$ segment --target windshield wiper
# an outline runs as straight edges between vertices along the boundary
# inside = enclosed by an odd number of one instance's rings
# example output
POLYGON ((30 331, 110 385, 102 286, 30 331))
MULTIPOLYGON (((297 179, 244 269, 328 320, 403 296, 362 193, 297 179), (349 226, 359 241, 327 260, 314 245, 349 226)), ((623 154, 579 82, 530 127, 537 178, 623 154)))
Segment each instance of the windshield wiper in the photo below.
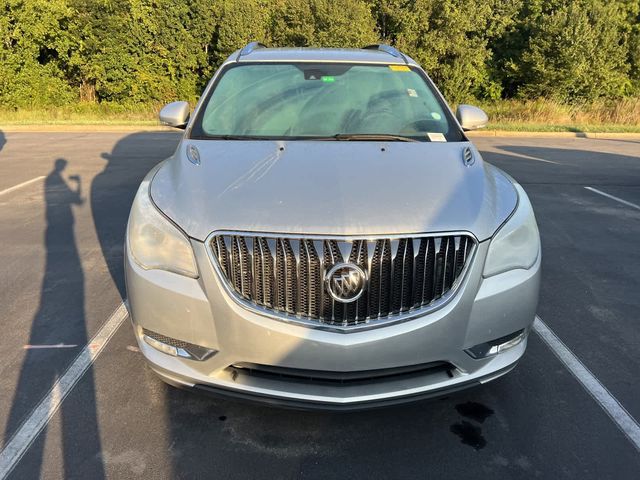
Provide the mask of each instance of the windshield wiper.
POLYGON ((419 140, 409 137, 399 135, 387 134, 361 133, 348 134, 346 133, 339 133, 332 136, 331 138, 342 141, 367 141, 372 140, 391 141, 414 142, 419 142, 419 140))
POLYGON ((269 140, 272 138, 261 136, 244 135, 224 134, 219 135, 208 135, 204 138, 215 140, 269 140))
POLYGON ((289 137, 271 136, 241 135, 230 134, 208 135, 203 138, 215 140, 302 140, 326 140, 349 141, 390 141, 417 142, 421 141, 414 138, 390 134, 358 133, 351 134, 341 133, 329 136, 293 136, 289 137))

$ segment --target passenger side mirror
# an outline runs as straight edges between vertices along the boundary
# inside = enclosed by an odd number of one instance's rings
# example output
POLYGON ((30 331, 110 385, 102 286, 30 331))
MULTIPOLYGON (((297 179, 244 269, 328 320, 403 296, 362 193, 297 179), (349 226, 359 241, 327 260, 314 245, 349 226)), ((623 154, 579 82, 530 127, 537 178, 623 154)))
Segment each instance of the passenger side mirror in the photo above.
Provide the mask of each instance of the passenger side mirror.
POLYGON ((178 101, 167 104, 163 107, 159 113, 159 119, 161 123, 169 126, 182 129, 186 128, 190 114, 190 110, 188 102, 184 101, 178 101))
POLYGON ((483 128, 487 125, 489 119, 486 113, 481 109, 472 105, 462 104, 457 107, 456 116, 463 130, 468 131, 483 128))

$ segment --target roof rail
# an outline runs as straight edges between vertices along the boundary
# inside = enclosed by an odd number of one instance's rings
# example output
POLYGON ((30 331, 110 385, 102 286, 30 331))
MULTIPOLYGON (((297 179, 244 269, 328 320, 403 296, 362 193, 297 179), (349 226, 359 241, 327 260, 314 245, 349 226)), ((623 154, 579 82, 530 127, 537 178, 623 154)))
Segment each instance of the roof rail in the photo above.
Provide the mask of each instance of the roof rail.
POLYGON ((267 46, 259 42, 254 41, 249 43, 244 47, 241 49, 235 61, 239 61, 241 56, 245 56, 250 54, 253 51, 258 48, 267 48, 267 46))
POLYGON ((386 44, 373 44, 362 47, 362 49, 377 50, 383 51, 395 57, 400 58, 407 64, 409 63, 405 55, 401 53, 398 49, 386 44))

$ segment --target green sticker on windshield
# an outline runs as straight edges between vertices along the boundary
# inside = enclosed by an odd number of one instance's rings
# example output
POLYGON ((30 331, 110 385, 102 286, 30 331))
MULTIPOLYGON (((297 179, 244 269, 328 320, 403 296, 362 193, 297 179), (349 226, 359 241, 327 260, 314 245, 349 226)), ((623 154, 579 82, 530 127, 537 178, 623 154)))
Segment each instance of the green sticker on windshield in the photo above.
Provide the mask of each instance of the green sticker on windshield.
POLYGON ((321 80, 326 83, 331 83, 335 82, 335 77, 333 76, 323 76, 322 75, 321 80))

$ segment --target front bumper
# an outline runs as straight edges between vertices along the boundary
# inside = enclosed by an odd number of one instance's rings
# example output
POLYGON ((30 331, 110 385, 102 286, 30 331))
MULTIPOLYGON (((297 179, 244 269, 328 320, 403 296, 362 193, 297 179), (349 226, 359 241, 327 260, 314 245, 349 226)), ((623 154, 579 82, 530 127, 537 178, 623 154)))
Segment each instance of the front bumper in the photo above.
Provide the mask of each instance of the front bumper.
POLYGON ((480 243, 475 259, 455 297, 441 309, 418 318, 382 327, 348 333, 325 331, 264 317, 245 309, 226 293, 211 264, 204 243, 192 241, 201 278, 193 279, 163 271, 142 269, 126 254, 126 280, 132 320, 140 349, 154 370, 169 384, 295 407, 333 409, 353 409, 377 406, 435 396, 489 381, 511 370, 526 350, 526 339, 511 349, 485 359, 474 359, 464 350, 523 329, 528 332, 536 312, 540 274, 540 257, 531 269, 510 271, 487 279, 481 278, 488 242, 480 243), (338 383, 302 381, 285 376, 255 376, 233 367, 243 363, 319 372, 361 372, 433 363, 451 365, 446 369, 427 369, 411 375, 386 376, 368 381, 338 383), (203 361, 175 357, 158 351, 142 340, 143 329, 215 350, 216 354, 203 361))

